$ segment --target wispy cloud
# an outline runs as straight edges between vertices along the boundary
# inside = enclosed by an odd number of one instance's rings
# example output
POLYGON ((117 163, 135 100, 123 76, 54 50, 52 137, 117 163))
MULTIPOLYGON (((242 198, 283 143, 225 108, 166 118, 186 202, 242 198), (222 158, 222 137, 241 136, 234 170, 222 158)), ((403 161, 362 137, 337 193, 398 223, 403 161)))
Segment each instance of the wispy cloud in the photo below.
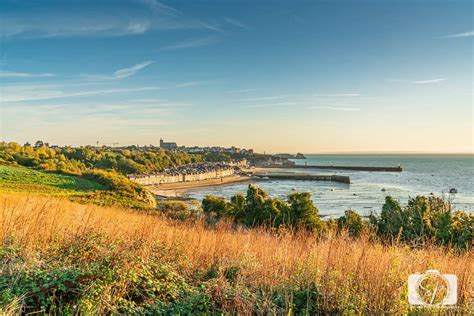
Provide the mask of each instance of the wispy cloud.
POLYGON ((446 78, 434 78, 436 79, 419 80, 415 80, 397 79, 388 79, 389 81, 394 82, 406 83, 413 84, 435 84, 440 83, 447 80, 446 78))
POLYGON ((155 0, 136 0, 132 1, 120 1, 114 5, 112 15, 109 6, 95 6, 78 2, 62 1, 52 10, 41 8, 31 11, 22 6, 18 6, 15 10, 5 11, 0 11, 0 19, 2 23, 0 30, 0 38, 51 38, 74 37, 108 37, 128 35, 138 35, 153 30, 201 29, 206 28, 210 30, 212 26, 184 16, 181 12, 170 6, 155 0))
POLYGON ((231 90, 226 92, 231 94, 240 93, 244 93, 256 91, 258 89, 253 89, 249 88, 249 89, 231 90))
POLYGON ((250 27, 240 21, 236 19, 230 18, 225 18, 225 22, 226 22, 231 25, 242 29, 249 30, 250 30, 250 27))
POLYGON ((180 49, 193 48, 205 46, 209 45, 217 41, 216 40, 215 38, 208 37, 206 38, 192 38, 177 42, 171 44, 163 47, 162 46, 161 50, 173 50, 180 49))
POLYGON ((412 81, 413 84, 433 84, 442 82, 446 80, 445 78, 437 78, 435 79, 422 80, 412 81))
POLYGON ((186 87, 190 87, 202 85, 210 83, 212 81, 192 81, 188 82, 185 82, 176 84, 175 87, 179 88, 186 87))
POLYGON ((286 97, 287 96, 265 96, 267 97, 263 97, 247 98, 241 99, 238 101, 249 102, 260 101, 273 100, 282 99, 286 97))
POLYGON ((153 103, 160 102, 164 101, 162 99, 150 98, 137 98, 139 99, 134 99, 130 100, 130 102, 145 103, 153 103))
POLYGON ((314 94, 315 97, 357 97, 361 95, 357 93, 337 93, 335 94, 314 94))
POLYGON ((114 72, 114 77, 120 79, 135 75, 138 71, 152 64, 154 62, 152 61, 147 61, 143 62, 127 68, 120 69, 114 72))
POLYGON ((154 63, 153 61, 146 61, 141 63, 133 65, 133 66, 116 70, 112 75, 105 75, 87 74, 81 76, 88 79, 99 80, 112 80, 123 79, 134 75, 138 73, 137 72, 154 63))
POLYGON ((154 0, 136 0, 137 2, 142 3, 158 13, 167 15, 175 17, 176 16, 180 15, 181 13, 180 11, 168 5, 166 5, 158 1, 154 0))
POLYGON ((200 25, 204 28, 212 31, 220 33, 224 33, 224 31, 221 27, 214 23, 214 24, 207 23, 203 22, 200 22, 199 25, 200 25))
POLYGON ((0 78, 38 78, 55 77, 56 75, 52 73, 26 73, 22 72, 6 71, 0 71, 0 78))
POLYGON ((260 108, 277 107, 282 107, 296 105, 298 104, 295 102, 278 102, 274 103, 256 104, 248 105, 249 108, 260 108))
POLYGON ((94 90, 70 91, 66 91, 60 87, 56 86, 42 85, 33 85, 31 86, 3 86, 0 98, 1 102, 9 102, 32 101, 65 98, 87 96, 102 95, 122 93, 129 93, 159 90, 164 88, 154 86, 133 88, 122 88, 100 89, 94 90))
POLYGON ((452 34, 439 37, 441 38, 458 38, 469 37, 473 37, 474 35, 474 30, 472 31, 471 31, 460 33, 452 34))
POLYGON ((360 111, 360 108, 345 107, 327 106, 310 106, 309 109, 318 110, 323 110, 340 111, 349 112, 360 111))

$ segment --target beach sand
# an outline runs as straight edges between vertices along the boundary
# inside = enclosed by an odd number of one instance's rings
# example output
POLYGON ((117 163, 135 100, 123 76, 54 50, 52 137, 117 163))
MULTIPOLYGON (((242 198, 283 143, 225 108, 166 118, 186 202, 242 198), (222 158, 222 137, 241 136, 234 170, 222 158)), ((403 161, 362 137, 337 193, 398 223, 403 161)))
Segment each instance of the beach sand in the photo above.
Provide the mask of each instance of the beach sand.
POLYGON ((148 186, 147 187, 151 192, 159 197, 164 198, 181 198, 185 196, 187 190, 192 188, 214 186, 221 185, 238 182, 242 182, 250 180, 252 178, 245 176, 236 175, 232 176, 215 179, 211 179, 199 181, 181 182, 177 183, 148 186))

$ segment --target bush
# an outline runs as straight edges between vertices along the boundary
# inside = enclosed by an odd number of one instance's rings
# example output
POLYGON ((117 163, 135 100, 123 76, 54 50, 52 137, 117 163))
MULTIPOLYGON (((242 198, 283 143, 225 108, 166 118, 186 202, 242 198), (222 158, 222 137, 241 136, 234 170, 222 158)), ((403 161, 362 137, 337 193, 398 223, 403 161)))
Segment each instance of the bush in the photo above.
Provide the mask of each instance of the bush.
POLYGON ((205 197, 202 201, 202 208, 205 214, 212 218, 216 219, 220 219, 225 217, 229 217, 231 215, 230 210, 230 206, 228 202, 223 198, 221 197, 205 196, 205 197))
POLYGON ((156 200, 153 194, 144 188, 139 184, 131 181, 125 177, 117 173, 112 171, 96 170, 92 170, 84 173, 84 177, 98 182, 104 185, 108 189, 113 191, 120 195, 128 197, 147 204, 150 207, 156 207, 156 200))
POLYGON ((450 204, 438 197, 430 197, 418 196, 414 198, 410 198, 406 205, 402 207, 399 202, 388 196, 385 201, 380 216, 371 215, 371 222, 376 229, 379 236, 383 239, 395 239, 415 245, 422 244, 426 242, 435 242, 442 245, 454 245, 459 249, 468 249, 472 248, 474 224, 474 215, 458 211, 452 214, 450 204))
POLYGON ((157 209, 170 219, 181 220, 197 220, 201 215, 201 208, 197 205, 189 205, 182 201, 162 201, 157 204, 157 209))
POLYGON ((318 209, 314 206, 309 193, 294 193, 289 195, 286 202, 280 199, 268 197, 266 192, 255 186, 249 185, 246 196, 239 194, 232 197, 230 202, 221 197, 206 196, 202 202, 202 208, 205 214, 214 219, 232 218, 235 223, 244 225, 248 227, 260 226, 277 227, 281 226, 291 228, 301 228, 321 231, 325 230, 324 222, 320 220, 318 213, 318 209))
POLYGON ((337 222, 337 226, 339 231, 343 230, 347 230, 350 236, 355 237, 359 237, 363 231, 366 225, 359 214, 352 210, 346 210, 344 216, 338 218, 337 222))

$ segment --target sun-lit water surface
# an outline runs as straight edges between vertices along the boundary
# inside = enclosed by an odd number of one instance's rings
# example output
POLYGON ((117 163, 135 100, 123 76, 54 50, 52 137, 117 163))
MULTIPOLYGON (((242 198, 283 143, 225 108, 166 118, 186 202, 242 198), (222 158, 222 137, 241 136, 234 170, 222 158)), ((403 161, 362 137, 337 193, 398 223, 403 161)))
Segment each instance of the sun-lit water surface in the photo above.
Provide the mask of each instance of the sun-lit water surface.
MULTIPOLYGON (((285 172, 306 172, 314 174, 338 174, 351 176, 351 185, 329 182, 276 180, 259 181, 255 183, 274 197, 285 198, 290 192, 310 192, 314 202, 322 215, 340 215, 347 209, 352 208, 363 214, 368 214, 372 211, 380 211, 386 195, 390 195, 404 202, 411 196, 433 194, 451 199, 455 208, 467 211, 474 212, 474 155, 307 155, 307 160, 295 160, 296 164, 321 165, 383 166, 402 166, 404 171, 400 173, 382 172, 337 171, 308 169, 310 170, 292 169, 285 172), (448 194, 450 188, 456 188, 459 192, 454 195, 448 194)), ((196 188, 187 192, 193 198, 200 199, 209 194, 229 198, 237 192, 245 192, 249 183, 236 183, 217 187, 196 188)))

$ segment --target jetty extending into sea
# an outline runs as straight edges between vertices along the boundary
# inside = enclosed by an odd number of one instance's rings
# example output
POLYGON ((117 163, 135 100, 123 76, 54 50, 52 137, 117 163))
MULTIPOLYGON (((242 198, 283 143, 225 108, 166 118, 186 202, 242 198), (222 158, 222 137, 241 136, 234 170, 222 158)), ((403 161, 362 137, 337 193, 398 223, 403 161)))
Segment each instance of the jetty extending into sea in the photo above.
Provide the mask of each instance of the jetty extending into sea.
POLYGON ((339 166, 329 165, 331 166, 325 165, 271 165, 264 168, 274 168, 297 169, 318 169, 341 170, 362 171, 383 172, 402 172, 402 167, 400 166, 393 167, 373 166, 339 166))
POLYGON ((268 179, 279 180, 296 180, 317 181, 330 181, 343 183, 350 184, 350 177, 341 175, 319 175, 297 174, 262 174, 254 176, 254 178, 262 179, 264 180, 268 179))

